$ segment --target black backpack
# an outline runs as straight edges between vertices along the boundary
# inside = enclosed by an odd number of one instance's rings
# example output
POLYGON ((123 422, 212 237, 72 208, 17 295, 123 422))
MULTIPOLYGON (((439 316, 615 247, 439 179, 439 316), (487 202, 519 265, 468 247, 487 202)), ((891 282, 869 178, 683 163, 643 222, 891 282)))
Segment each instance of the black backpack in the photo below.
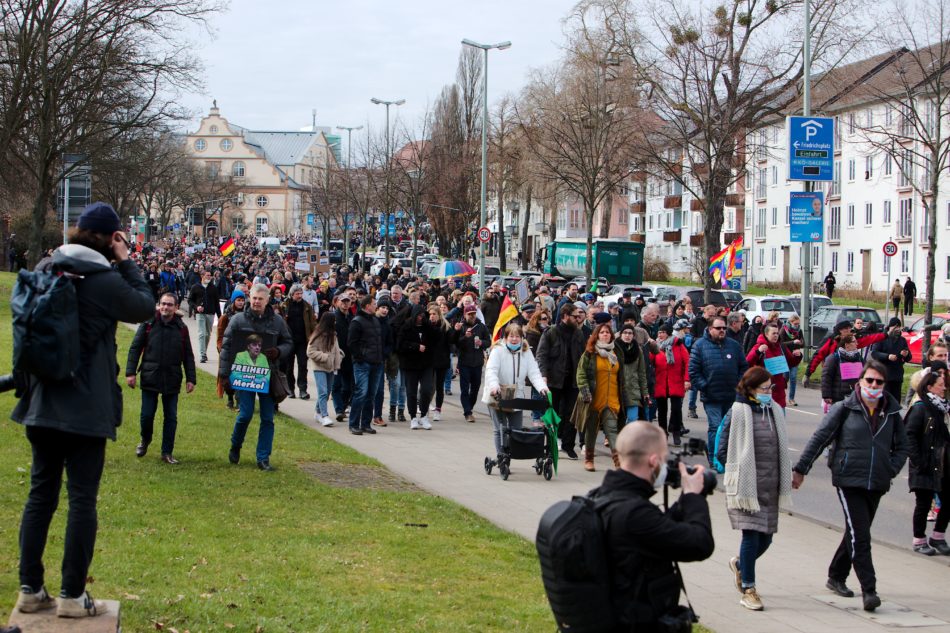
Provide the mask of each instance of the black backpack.
POLYGON ((55 382, 71 379, 79 368, 80 358, 80 341, 77 294, 72 279, 54 268, 43 271, 20 270, 11 296, 11 308, 13 319, 13 368, 15 373, 27 373, 44 382, 55 382))
POLYGON ((611 633, 616 630, 617 622, 611 598, 611 584, 605 535, 601 514, 604 508, 618 498, 612 494, 598 495, 596 489, 584 496, 575 496, 569 501, 559 501, 542 514, 536 538, 536 546, 539 556, 544 587, 559 630, 563 633, 611 633))

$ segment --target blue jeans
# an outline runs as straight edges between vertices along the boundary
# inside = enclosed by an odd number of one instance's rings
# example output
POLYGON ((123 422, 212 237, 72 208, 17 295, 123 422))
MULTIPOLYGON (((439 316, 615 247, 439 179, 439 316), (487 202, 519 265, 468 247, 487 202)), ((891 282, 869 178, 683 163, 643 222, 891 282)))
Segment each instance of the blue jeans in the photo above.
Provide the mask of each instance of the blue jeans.
MULTIPOLYGON (((161 394, 163 409, 163 425, 161 455, 169 455, 173 453, 177 426, 177 413, 178 393, 161 394)), ((141 389, 141 404, 140 424, 142 444, 146 446, 152 442, 154 418, 157 410, 158 400, 160 394, 156 391, 141 389)))
POLYGON ((796 367, 791 370, 788 375, 788 400, 794 400, 796 392, 797 384, 797 378, 798 372, 796 367))
POLYGON ((275 406, 273 398, 268 394, 262 394, 246 391, 236 391, 239 409, 231 439, 232 447, 240 449, 243 444, 250 422, 254 415, 256 399, 260 398, 260 425, 256 453, 257 462, 268 460, 271 454, 274 435, 274 412, 275 406))
POLYGON ((698 389, 692 389, 689 391, 688 402, 688 410, 696 410, 696 405, 698 393, 698 389))
POLYGON ((328 416, 328 400, 334 381, 334 377, 333 373, 314 370, 313 373, 316 386, 317 396, 315 406, 315 412, 322 417, 328 416))
POLYGON ((454 377, 454 373, 452 367, 452 357, 450 356, 449 367, 446 369, 444 378, 443 391, 447 392, 451 392, 451 384, 454 377))
POLYGON ((389 403, 390 407, 397 406, 400 410, 406 407, 406 390, 405 381, 401 370, 399 370, 394 378, 389 378, 389 403))
POLYGON ((626 420, 628 423, 637 421, 639 418, 639 408, 641 407, 635 406, 630 407, 626 407, 626 420))
POLYGON ((711 466, 715 451, 715 440, 719 425, 725 415, 732 407, 734 401, 718 402, 706 401, 703 404, 707 418, 708 432, 707 443, 708 457, 711 466))
POLYGON ((481 383, 482 370, 482 366, 472 367, 459 365, 460 391, 460 399, 463 410, 463 415, 467 416, 472 414, 477 398, 478 391, 481 383))
POLYGON ((354 385, 351 410, 349 416, 349 426, 350 430, 369 429, 371 425, 375 396, 383 375, 383 363, 353 362, 354 385))
POLYGON ((351 399, 353 387, 353 371, 351 365, 343 365, 335 377, 331 391, 334 409, 337 415, 344 412, 351 399))
POLYGON ((772 541, 773 535, 752 530, 742 530, 742 538, 740 546, 738 567, 740 571, 742 588, 755 587, 755 564, 757 559, 762 556, 769 547, 772 541))
MULTIPOLYGON (((547 397, 542 397, 538 391, 532 386, 531 389, 531 400, 542 400, 547 401, 547 397)), ((539 421, 542 415, 542 411, 536 411, 532 410, 531 415, 532 421, 539 421)))

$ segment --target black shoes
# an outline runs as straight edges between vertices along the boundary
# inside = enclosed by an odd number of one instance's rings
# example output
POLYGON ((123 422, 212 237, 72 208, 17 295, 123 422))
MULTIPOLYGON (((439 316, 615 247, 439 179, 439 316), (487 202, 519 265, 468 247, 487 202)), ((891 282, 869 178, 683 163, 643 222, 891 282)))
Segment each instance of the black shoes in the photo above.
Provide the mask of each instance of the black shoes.
POLYGON ((229 452, 228 457, 230 463, 235 464, 239 463, 240 455, 240 448, 232 446, 229 452))
POLYGON ((349 432, 354 435, 363 435, 363 431, 361 429, 357 428, 351 428, 350 427, 349 432))
POLYGON ((270 465, 269 460, 265 459, 257 462, 257 466, 260 470, 265 471, 271 472, 277 469, 270 465))
POLYGON ((395 422, 396 420, 396 407, 394 406, 390 406, 389 411, 389 416, 388 421, 391 422, 395 422))
POLYGON ((310 398, 309 393, 305 391, 301 391, 299 396, 301 400, 309 400, 310 398))
POLYGON ((854 592, 847 587, 844 581, 841 581, 829 578, 826 583, 826 588, 839 596, 849 598, 854 597, 854 592))
POLYGON ((361 430, 363 434, 368 434, 373 435, 371 434, 375 434, 378 432, 376 430, 370 427, 366 427, 368 428, 362 428, 361 430))
POLYGON ((289 398, 291 399, 295 399, 296 397, 295 393, 292 390, 289 394, 289 398))
POLYGON ((136 448, 135 452, 136 456, 140 458, 146 456, 148 448, 148 444, 143 442, 139 444, 136 448))
POLYGON ((950 555, 950 547, 945 540, 937 540, 930 538, 927 543, 938 553, 946 556, 950 555))
POLYGON ((873 591, 863 593, 863 610, 870 612, 881 606, 881 600, 877 594, 873 591))
POLYGON ((336 414, 336 421, 341 423, 344 419, 345 415, 345 410, 342 412, 340 412, 336 414))
POLYGON ((161 457, 161 461, 167 464, 176 465, 180 463, 172 454, 163 454, 161 457))
POLYGON ((405 416, 404 409, 399 409, 398 414, 398 421, 401 422, 406 422, 407 420, 405 416))
POLYGON ((578 460, 578 454, 573 448, 563 447, 562 448, 563 451, 569 459, 574 460, 578 460))

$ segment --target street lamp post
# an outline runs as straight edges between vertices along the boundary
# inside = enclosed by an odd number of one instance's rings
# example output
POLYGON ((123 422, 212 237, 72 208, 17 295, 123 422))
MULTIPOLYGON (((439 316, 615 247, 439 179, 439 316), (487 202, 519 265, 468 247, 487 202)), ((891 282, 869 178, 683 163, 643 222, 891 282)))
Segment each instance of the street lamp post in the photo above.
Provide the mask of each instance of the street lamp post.
MULTIPOLYGON (((351 170, 352 156, 352 152, 351 137, 352 131, 356 131, 360 130, 364 127, 362 125, 354 127, 342 126, 337 126, 338 130, 347 131, 347 153, 346 172, 348 195, 353 191, 349 180, 352 176, 351 170)), ((365 259, 366 223, 364 214, 363 221, 363 226, 361 236, 361 240, 363 247, 363 251, 362 255, 365 263, 365 259)), ((344 208, 344 225, 347 225, 347 214, 344 208)), ((345 255, 348 249, 344 249, 345 255)), ((363 268, 362 264, 359 268, 363 268)))
MULTIPOLYGON (((482 88, 483 92, 481 159, 482 163, 481 176, 480 217, 480 227, 486 226, 487 221, 487 139, 488 115, 487 79, 488 71, 488 51, 492 49, 504 50, 511 47, 511 41, 506 41, 495 44, 483 44, 467 39, 460 41, 463 45, 481 49, 484 53, 484 64, 482 88)), ((485 284, 485 250, 484 243, 479 239, 479 295, 484 294, 485 284)), ((498 227, 501 231, 505 227, 498 227)))
POLYGON ((385 260, 388 264, 390 255, 389 238, 389 218, 391 211, 390 207, 391 203, 390 188, 391 166, 391 152, 390 143, 389 112, 391 105, 399 106, 405 104, 405 99, 393 100, 389 101, 376 98, 371 98, 371 103, 378 105, 384 105, 386 108, 386 125, 385 129, 386 137, 386 204, 384 221, 381 230, 385 230, 384 237, 384 254, 385 260))

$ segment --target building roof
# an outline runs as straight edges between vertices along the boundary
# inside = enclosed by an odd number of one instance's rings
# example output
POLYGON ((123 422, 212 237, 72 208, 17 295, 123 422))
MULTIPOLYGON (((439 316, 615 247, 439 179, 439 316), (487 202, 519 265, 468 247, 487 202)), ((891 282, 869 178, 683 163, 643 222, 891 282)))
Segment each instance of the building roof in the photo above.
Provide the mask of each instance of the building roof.
POLYGON ((318 136, 320 132, 298 132, 258 131, 244 130, 244 138, 245 142, 262 150, 266 159, 273 165, 292 165, 302 162, 306 153, 318 136))

